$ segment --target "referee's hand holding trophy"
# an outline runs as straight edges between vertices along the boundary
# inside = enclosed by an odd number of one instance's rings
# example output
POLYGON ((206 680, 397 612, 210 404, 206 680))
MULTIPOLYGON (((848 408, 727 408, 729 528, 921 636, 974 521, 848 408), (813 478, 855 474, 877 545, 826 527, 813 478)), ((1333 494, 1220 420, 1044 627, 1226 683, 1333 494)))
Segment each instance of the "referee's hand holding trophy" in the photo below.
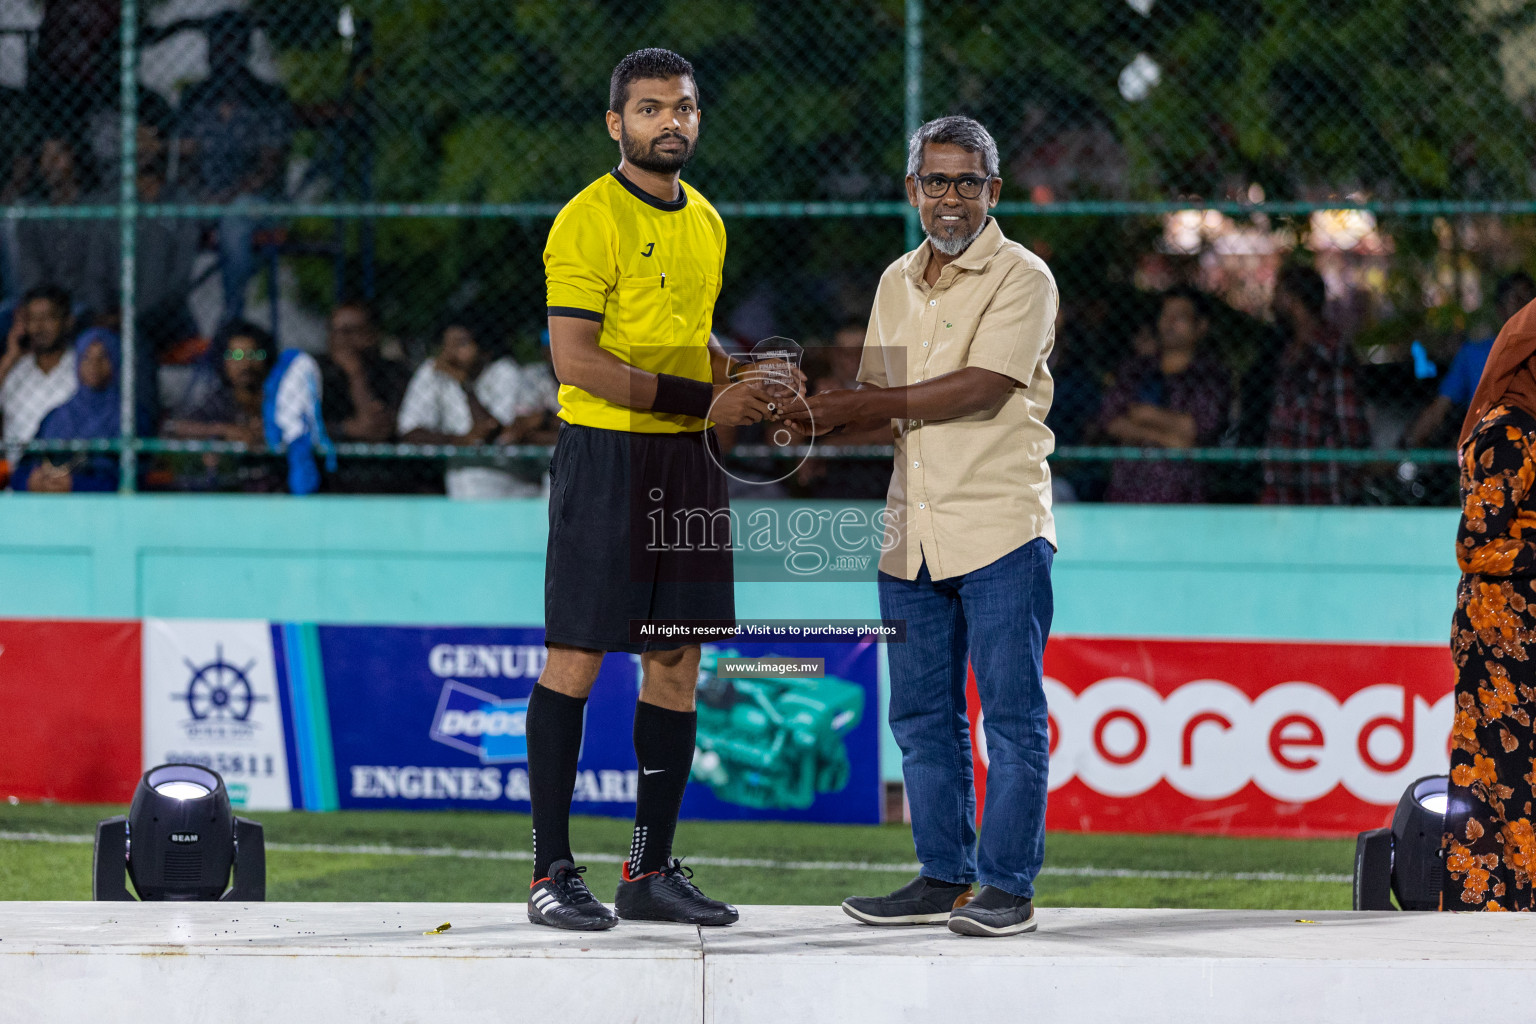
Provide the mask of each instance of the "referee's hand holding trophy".
POLYGON ((807 379, 799 368, 788 363, 778 364, 759 362, 749 364, 731 383, 715 386, 710 418, 721 425, 742 426, 764 421, 777 422, 786 416, 792 402, 799 403, 803 398, 807 379))

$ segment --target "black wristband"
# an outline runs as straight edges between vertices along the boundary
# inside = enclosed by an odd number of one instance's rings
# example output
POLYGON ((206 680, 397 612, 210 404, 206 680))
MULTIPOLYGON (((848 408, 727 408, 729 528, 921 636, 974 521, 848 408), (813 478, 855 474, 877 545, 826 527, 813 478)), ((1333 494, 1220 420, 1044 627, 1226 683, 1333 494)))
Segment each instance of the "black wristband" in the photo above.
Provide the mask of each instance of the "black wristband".
POLYGON ((713 400, 713 386, 707 382, 670 374, 658 373, 656 391, 651 410, 660 413, 687 415, 703 419, 708 416, 713 400))

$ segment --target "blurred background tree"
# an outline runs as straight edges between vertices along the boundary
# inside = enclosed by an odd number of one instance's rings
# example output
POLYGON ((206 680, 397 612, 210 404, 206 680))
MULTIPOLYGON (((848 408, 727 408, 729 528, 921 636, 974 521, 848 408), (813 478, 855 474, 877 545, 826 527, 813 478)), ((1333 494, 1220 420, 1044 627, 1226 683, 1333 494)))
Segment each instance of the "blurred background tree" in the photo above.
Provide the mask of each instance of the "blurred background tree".
MULTIPOLYGON (((421 330, 442 306, 478 301, 502 306, 524 332, 537 328, 543 303, 537 264, 549 212, 617 161, 603 126, 608 71, 625 52, 645 44, 677 48, 698 67, 705 130, 689 179, 716 203, 900 200, 905 5, 902 0, 659 2, 601 0, 356 0, 351 4, 253 0, 296 101, 315 109, 350 105, 310 133, 306 154, 319 160, 338 132, 349 133, 351 169, 321 180, 334 198, 534 204, 522 218, 507 220, 390 220, 377 227, 380 294, 387 317, 402 330, 421 330), (351 36, 337 34, 344 8, 351 36)), ((1503 43, 1536 20, 1536 0, 1065 0, 1048 6, 976 0, 924 6, 923 114, 970 113, 991 127, 1002 149, 1005 200, 1055 204, 1068 200, 1161 200, 1522 198, 1530 192, 1531 125, 1508 81, 1510 57, 1503 43)), ((840 316, 858 311, 880 269, 902 249, 899 221, 879 218, 763 219, 734 215, 722 318, 743 309, 741 332, 823 333, 840 316)), ((1072 289, 1131 288, 1136 262, 1161 231, 1157 217, 1030 215, 1010 218, 1007 228, 1046 250, 1072 289)), ((1432 224, 1409 218, 1390 228, 1407 249, 1434 247, 1432 224)), ((1414 272, 1395 282, 1403 308, 1414 307, 1414 272)), ((303 278, 316 297, 330 286, 318 263, 303 278)))

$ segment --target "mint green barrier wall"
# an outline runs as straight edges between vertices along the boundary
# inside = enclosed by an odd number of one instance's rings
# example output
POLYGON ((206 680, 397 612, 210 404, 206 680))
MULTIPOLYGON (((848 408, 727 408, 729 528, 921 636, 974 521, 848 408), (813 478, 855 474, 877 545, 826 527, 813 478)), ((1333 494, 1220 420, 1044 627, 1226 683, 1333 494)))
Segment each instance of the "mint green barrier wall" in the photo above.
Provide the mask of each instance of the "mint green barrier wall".
MULTIPOLYGON (((456 502, 431 498, 309 498, 222 496, 58 496, 9 494, 0 499, 0 617, 221 617, 357 623, 438 624, 540 624, 543 620, 543 561, 547 519, 542 501, 456 502)), ((1457 577, 1453 557, 1455 510, 1082 506, 1058 510, 1061 551, 1055 563, 1056 632, 1082 635, 1434 642, 1447 639, 1457 577)), ((744 618, 875 618, 879 608, 873 579, 866 583, 745 583, 737 586, 738 614, 744 618)), ((900 778, 888 732, 882 760, 887 778, 900 778)))

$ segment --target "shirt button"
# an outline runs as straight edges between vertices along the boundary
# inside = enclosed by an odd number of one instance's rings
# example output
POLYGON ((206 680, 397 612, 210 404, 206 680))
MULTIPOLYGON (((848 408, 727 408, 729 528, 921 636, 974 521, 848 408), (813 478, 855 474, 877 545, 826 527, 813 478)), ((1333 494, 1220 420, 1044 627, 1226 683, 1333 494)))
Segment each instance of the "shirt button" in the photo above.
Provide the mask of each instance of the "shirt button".
POLYGON ((926 507, 926 503, 919 502, 919 508, 921 509, 925 509, 926 507))
POLYGON ((936 306, 936 300, 930 300, 929 304, 932 308, 932 306, 936 306))
POLYGON ((929 344, 928 340, 923 342, 923 347, 929 347, 930 342, 929 344))

